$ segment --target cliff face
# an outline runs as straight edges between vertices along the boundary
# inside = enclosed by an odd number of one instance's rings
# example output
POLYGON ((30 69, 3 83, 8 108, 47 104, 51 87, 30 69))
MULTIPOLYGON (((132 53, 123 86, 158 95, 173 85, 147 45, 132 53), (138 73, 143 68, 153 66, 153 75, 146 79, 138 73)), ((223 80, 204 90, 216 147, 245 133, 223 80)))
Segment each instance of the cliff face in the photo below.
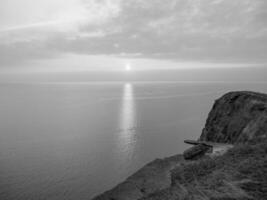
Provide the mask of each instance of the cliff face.
POLYGON ((163 190, 170 187, 171 183, 171 176, 170 174, 171 170, 175 168, 183 159, 182 155, 177 155, 168 158, 162 159, 157 159, 146 165, 124 181, 124 182, 118 185, 113 189, 102 194, 93 199, 96 200, 137 200, 154 193, 160 190, 163 190))
POLYGON ((111 190, 104 193, 93 199, 96 200, 159 200, 163 199, 170 200, 184 200, 189 199, 196 200, 200 199, 205 200, 223 200, 227 199, 232 200, 263 200, 267 199, 267 95, 258 93, 248 92, 232 92, 225 95, 216 101, 209 115, 199 140, 217 143, 230 143, 235 145, 223 155, 213 157, 205 156, 195 160, 185 160, 179 155, 163 159, 158 159, 145 166, 122 183, 111 190))
POLYGON ((250 92, 231 92, 226 94, 222 97, 217 100, 216 101, 207 119, 205 127, 202 132, 200 139, 202 141, 207 141, 229 143, 244 143, 256 138, 265 138, 267 135, 267 95, 258 93, 250 92))

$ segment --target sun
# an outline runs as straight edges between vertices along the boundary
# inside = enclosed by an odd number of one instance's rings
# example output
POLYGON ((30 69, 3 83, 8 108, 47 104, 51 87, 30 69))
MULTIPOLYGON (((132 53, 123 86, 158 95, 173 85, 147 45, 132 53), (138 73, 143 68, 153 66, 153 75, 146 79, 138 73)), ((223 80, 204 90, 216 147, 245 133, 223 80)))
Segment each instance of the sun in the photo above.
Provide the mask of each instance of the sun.
POLYGON ((125 67, 125 71, 131 71, 132 69, 130 64, 127 64, 125 67))

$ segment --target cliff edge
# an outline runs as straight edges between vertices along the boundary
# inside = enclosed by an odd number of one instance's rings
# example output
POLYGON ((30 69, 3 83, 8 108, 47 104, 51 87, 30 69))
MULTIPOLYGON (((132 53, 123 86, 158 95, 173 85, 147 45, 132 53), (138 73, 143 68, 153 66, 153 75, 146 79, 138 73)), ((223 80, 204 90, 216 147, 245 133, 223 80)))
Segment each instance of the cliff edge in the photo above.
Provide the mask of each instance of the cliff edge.
POLYGON ((231 92, 226 94, 222 97, 216 100, 211 111, 210 112, 204 128, 201 135, 200 140, 203 141, 221 142, 234 144, 235 143, 242 143, 247 142, 256 138, 266 138, 267 122, 267 95, 259 93, 251 92, 231 92))
POLYGON ((196 159, 184 159, 184 156, 178 155, 163 159, 158 159, 148 164, 114 188, 94 198, 94 200, 186 200, 242 200, 247 199, 263 200, 267 199, 267 99, 267 95, 259 93, 242 91, 243 92, 231 92, 226 94, 217 100, 210 112, 204 128, 200 137, 196 143, 201 143, 202 147, 200 146, 193 147, 194 150, 187 150, 186 155, 193 158, 195 153, 204 152, 201 156, 196 159), (229 147, 224 153, 212 157, 210 153, 206 153, 208 149, 204 145, 216 144, 225 145, 229 147))

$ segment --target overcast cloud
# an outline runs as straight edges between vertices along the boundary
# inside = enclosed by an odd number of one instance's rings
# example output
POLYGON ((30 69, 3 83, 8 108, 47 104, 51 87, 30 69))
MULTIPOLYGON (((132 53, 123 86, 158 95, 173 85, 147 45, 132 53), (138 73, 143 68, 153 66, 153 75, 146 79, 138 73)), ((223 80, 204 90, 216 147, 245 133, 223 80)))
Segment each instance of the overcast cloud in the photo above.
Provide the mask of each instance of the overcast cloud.
POLYGON ((267 59, 267 0, 18 0, 0 0, 0 66, 15 66, 24 62, 41 59, 53 59, 66 54, 87 55, 105 55, 163 59, 194 62, 247 63, 266 63, 267 59))

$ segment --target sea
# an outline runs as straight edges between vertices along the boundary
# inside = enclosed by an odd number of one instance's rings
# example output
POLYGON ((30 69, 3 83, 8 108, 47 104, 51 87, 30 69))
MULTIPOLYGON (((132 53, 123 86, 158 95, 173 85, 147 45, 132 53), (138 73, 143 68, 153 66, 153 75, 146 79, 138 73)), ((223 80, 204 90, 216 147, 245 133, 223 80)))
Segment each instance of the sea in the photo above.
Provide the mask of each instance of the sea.
POLYGON ((187 139, 198 139, 204 126, 209 112, 215 100, 227 92, 232 91, 248 90, 267 93, 267 82, 262 82, 74 82, 48 83, 0 83, 0 200, 84 200, 89 199, 115 186, 147 163, 155 159, 180 154, 188 147, 183 141, 187 139))

